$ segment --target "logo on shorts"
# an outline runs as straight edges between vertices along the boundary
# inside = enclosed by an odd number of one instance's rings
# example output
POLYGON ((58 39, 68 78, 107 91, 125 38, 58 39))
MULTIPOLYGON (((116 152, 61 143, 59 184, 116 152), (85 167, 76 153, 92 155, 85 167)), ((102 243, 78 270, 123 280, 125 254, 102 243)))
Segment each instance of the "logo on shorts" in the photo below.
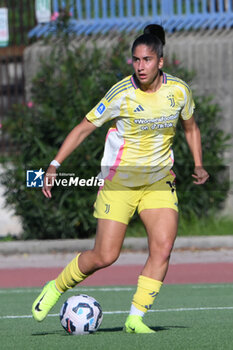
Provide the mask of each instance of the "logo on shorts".
POLYGON ((27 170, 26 177, 27 178, 26 182, 26 186, 28 187, 32 187, 36 188, 39 187, 43 187, 44 173, 46 172, 44 172, 41 167, 40 170, 27 170))
POLYGON ((172 181, 166 181, 166 185, 167 183, 171 189, 172 194, 175 190, 176 188, 176 186, 175 181, 171 182, 172 181))
MULTIPOLYGON (((176 184, 175 179, 173 182, 169 181, 166 181, 166 184, 168 184, 171 190, 171 192, 174 196, 175 194, 176 188, 176 184)), ((178 207, 178 202, 176 202, 178 201, 174 202, 174 205, 178 207)))
POLYGON ((106 207, 104 212, 107 214, 109 213, 110 209, 110 204, 105 204, 105 208, 106 207))
POLYGON ((95 112, 95 114, 97 118, 101 116, 104 112, 106 108, 104 104, 102 103, 100 103, 95 112))

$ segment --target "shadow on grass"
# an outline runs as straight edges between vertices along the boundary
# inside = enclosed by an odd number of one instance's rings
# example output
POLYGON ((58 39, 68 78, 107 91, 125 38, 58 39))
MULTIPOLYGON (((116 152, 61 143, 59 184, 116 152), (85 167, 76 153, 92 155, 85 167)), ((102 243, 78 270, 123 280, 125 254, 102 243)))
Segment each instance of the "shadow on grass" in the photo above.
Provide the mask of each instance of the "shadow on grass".
MULTIPOLYGON (((150 327, 152 330, 156 331, 156 332, 169 330, 175 328, 175 329, 178 328, 178 329, 181 328, 187 328, 189 327, 181 326, 160 326, 156 327, 150 327)), ((98 330, 98 333, 105 332, 120 332, 124 330, 124 328, 122 327, 115 327, 113 328, 102 328, 98 330)))
POLYGON ((30 334, 33 336, 39 336, 54 335, 65 335, 67 334, 63 331, 65 330, 60 329, 62 330, 56 330, 48 332, 40 332, 30 334))
POLYGON ((100 328, 98 331, 98 333, 105 332, 119 332, 123 331, 123 327, 116 327, 112 328, 100 328))
POLYGON ((149 327, 153 330, 156 331, 156 332, 169 330, 174 329, 184 329, 189 327, 181 326, 158 326, 156 327, 149 327))
MULTIPOLYGON (((45 332, 41 332, 33 333, 30 335, 35 336, 44 336, 55 335, 68 336, 72 336, 63 330, 56 331, 45 332)), ((119 332, 123 331, 123 328, 121 327, 116 327, 114 328, 107 328, 99 329, 96 333, 106 332, 119 332)), ((94 333, 90 333, 89 335, 91 335, 95 334, 95 331, 94 333)))
MULTIPOLYGON (((47 332, 43 332, 33 333, 30 335, 35 336, 57 335, 66 336, 71 336, 63 330, 55 330, 53 331, 47 332)), ((184 329, 189 327, 181 326, 159 326, 157 327, 149 327, 153 330, 157 332, 163 331, 167 331, 173 329, 184 329)), ((102 328, 97 331, 97 333, 116 332, 123 332, 125 328, 121 327, 115 327, 113 328, 102 328)))

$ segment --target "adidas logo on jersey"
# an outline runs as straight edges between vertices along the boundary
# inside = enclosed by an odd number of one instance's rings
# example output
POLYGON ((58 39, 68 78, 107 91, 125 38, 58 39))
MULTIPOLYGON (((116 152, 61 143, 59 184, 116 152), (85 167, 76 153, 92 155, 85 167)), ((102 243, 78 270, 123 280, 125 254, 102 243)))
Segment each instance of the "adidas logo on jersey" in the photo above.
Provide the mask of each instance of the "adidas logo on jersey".
POLYGON ((136 109, 135 108, 134 112, 139 112, 144 111, 144 108, 140 105, 138 105, 136 109))

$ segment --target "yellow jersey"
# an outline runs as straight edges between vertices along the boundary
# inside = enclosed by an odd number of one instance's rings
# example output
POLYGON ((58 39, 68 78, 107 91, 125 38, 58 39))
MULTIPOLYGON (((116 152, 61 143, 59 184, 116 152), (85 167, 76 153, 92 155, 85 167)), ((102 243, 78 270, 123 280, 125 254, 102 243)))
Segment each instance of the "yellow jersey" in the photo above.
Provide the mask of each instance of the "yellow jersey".
POLYGON ((187 120, 192 117, 194 109, 194 103, 192 97, 192 93, 188 85, 180 79, 171 75, 161 72, 163 75, 163 81, 161 86, 155 93, 148 93, 141 90, 134 75, 126 77, 111 88, 104 97, 85 117, 97 127, 101 126, 106 122, 112 120, 113 124, 108 131, 105 142, 104 154, 101 163, 101 171, 100 178, 107 179, 131 187, 154 183, 167 175, 171 171, 174 161, 172 146, 178 120, 180 118, 187 120))

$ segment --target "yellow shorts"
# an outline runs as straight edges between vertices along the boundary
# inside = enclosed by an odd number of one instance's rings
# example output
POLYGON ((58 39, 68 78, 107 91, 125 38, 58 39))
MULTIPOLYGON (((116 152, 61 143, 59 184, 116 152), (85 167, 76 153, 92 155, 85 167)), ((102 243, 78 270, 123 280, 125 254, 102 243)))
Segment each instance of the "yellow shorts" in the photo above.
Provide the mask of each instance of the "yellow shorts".
POLYGON ((177 199, 175 183, 173 175, 169 175, 164 178, 152 184, 136 187, 128 187, 114 183, 113 181, 105 180, 105 183, 103 187, 99 192, 94 206, 94 217, 104 219, 112 220, 128 224, 137 208, 139 214, 143 209, 148 209, 171 208, 178 212, 178 199, 177 199))

